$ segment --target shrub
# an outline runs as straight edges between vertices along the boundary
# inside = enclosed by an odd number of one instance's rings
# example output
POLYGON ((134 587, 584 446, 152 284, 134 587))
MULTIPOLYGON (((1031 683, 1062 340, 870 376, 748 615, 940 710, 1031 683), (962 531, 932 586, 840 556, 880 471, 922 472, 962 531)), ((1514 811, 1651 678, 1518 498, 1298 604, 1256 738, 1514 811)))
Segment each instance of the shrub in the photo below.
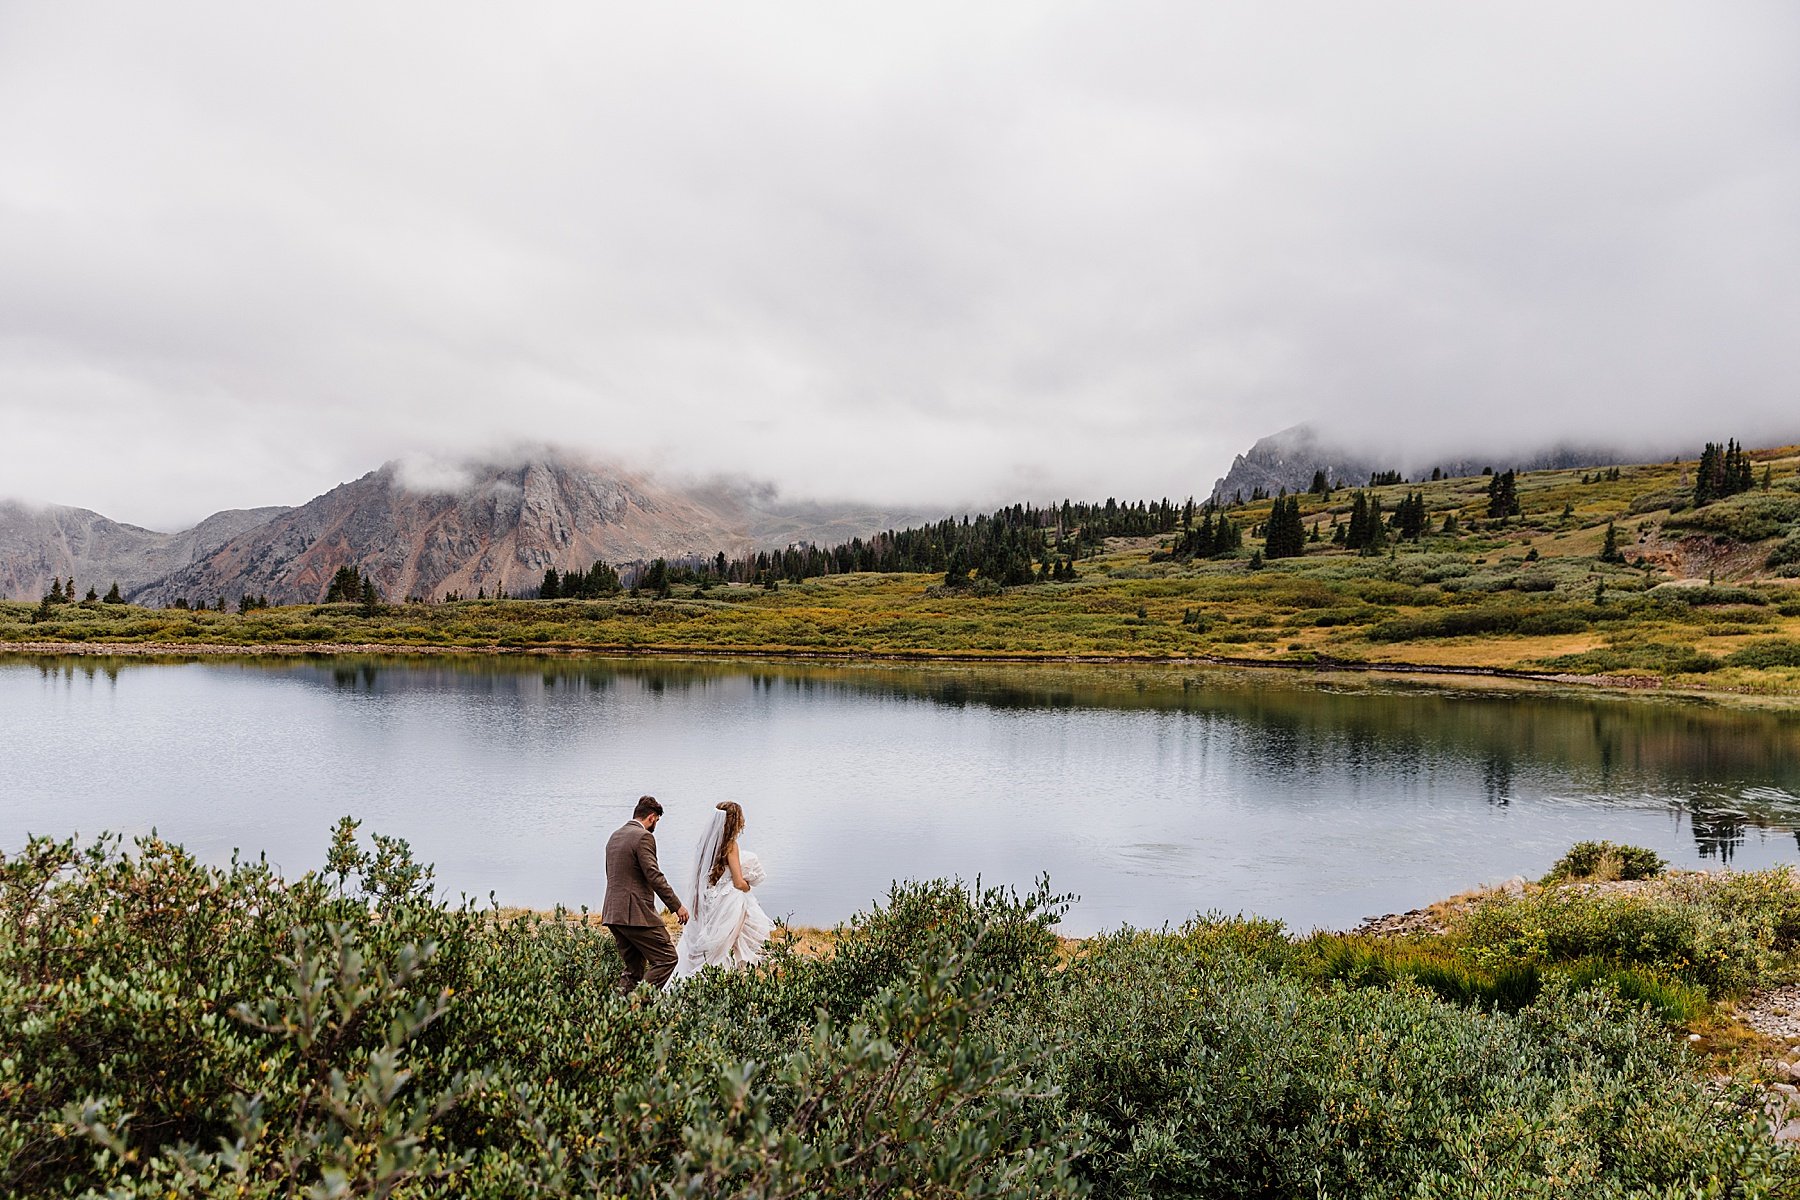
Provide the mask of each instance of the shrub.
POLYGON ((1631 894, 1557 886, 1521 896, 1490 896, 1454 919, 1450 938, 1476 965, 1486 968, 1531 963, 1546 967, 1594 961, 1611 967, 1642 969, 1661 979, 1702 987, 1712 996, 1735 994, 1754 986, 1784 980, 1794 971, 1796 949, 1800 947, 1800 885, 1789 870, 1711 876, 1678 876, 1656 881, 1631 894))
POLYGON ((1785 492, 1764 492, 1751 491, 1672 515, 1664 521, 1664 529, 1704 534, 1737 542, 1754 542, 1776 536, 1790 523, 1800 519, 1800 498, 1785 492))
POLYGON ((1778 1195, 1787 1159, 1728 1131, 1738 1119, 1682 1067, 1682 1053, 1646 1009, 1603 988, 1584 990, 1556 981, 1515 1013, 1484 1013, 1442 1002, 1411 982, 1365 987, 1314 983, 1229 947, 1197 946, 1184 934, 1132 934, 1100 939, 1076 958, 1037 1005, 1013 1017, 1008 1029, 1064 1031, 1041 1064, 1048 1108, 1089 1136, 1080 1171, 1098 1196, 1151 1197, 1638 1195, 1678 1194, 1715 1171, 1778 1195))
POLYGON ((1727 605, 1744 605, 1763 606, 1769 604, 1769 598, 1761 592, 1749 588, 1711 585, 1695 586, 1664 585, 1653 589, 1651 594, 1658 601, 1695 607, 1727 605))
POLYGON ((1583 841, 1577 843, 1554 864, 1543 880, 1546 884, 1564 881, 1587 880, 1638 880, 1652 878, 1662 874, 1667 865, 1659 855, 1648 849, 1630 845, 1616 845, 1609 841, 1583 841))
POLYGON ((1634 515, 1667 509, 1674 510, 1684 506, 1691 495, 1691 490, 1664 490, 1647 492, 1633 500, 1627 510, 1634 515))
POLYGON ((1378 623, 1369 630, 1369 639, 1381 642, 1395 642, 1487 634, 1551 635, 1581 632, 1607 613, 1588 604, 1551 607, 1521 603, 1513 604, 1485 603, 1414 616, 1389 619, 1378 623))
POLYGON ((1630 670, 1649 670, 1669 674, 1693 674, 1711 672, 1723 665, 1719 658, 1688 646, 1658 642, 1626 641, 1611 647, 1540 660, 1543 665, 1562 671, 1591 672, 1614 672, 1630 670))
POLYGON ((1752 643, 1725 656, 1724 662, 1729 665, 1756 668, 1789 667, 1800 667, 1800 641, 1788 639, 1774 639, 1752 643))
POLYGON ((1016 990, 1007 974, 1043 957, 1042 907, 944 884, 910 889, 903 904, 847 931, 842 957, 801 973, 782 955, 768 972, 702 980, 658 1005, 616 996, 617 956, 604 930, 537 918, 506 920, 433 902, 429 872, 391 839, 364 853, 342 826, 326 870, 285 884, 260 863, 213 870, 154 838, 125 855, 114 840, 83 846, 39 840, 0 862, 0 1193, 34 1195, 91 1189, 115 1196, 339 1194, 490 1197, 642 1194, 679 1180, 699 1194, 858 1196, 905 1188, 920 1196, 1077 1194, 1066 1156, 1081 1145, 1079 1131, 1043 1127, 1024 1109, 1036 1094, 1023 1045, 1011 1058, 980 1027, 1016 990))
POLYGON ((1774 567, 1800 562, 1800 529, 1796 529, 1772 549, 1767 560, 1767 565, 1774 567))
MULTIPOLYGON (((1518 931, 1494 917, 1492 938, 1450 943, 1454 955, 1341 940, 1338 950, 1293 944, 1275 922, 1208 919, 1175 932, 1102 935, 1067 958, 1052 933, 1061 902, 1042 884, 1028 895, 943 882, 896 885, 886 903, 840 928, 833 955, 805 959, 779 944, 757 971, 704 974, 663 997, 616 995, 618 959, 609 933, 583 922, 445 906, 403 842, 379 838, 366 851, 345 821, 322 871, 283 882, 263 862, 210 869, 157 838, 83 845, 39 839, 0 861, 0 1194, 120 1197, 340 1195, 489 1198, 602 1196, 921 1197, 1688 1195, 1709 1180, 1729 1180, 1736 1195, 1793 1196, 1794 1160, 1690 1068, 1647 1006, 1681 998, 1672 980, 1591 954, 1587 988, 1543 968, 1538 955, 1480 961, 1518 931)), ((1715 895, 1668 899, 1671 912, 1705 901, 1707 920, 1613 933, 1635 953, 1720 950, 1728 934, 1768 948, 1800 931, 1800 906, 1771 879, 1743 876, 1715 895)))

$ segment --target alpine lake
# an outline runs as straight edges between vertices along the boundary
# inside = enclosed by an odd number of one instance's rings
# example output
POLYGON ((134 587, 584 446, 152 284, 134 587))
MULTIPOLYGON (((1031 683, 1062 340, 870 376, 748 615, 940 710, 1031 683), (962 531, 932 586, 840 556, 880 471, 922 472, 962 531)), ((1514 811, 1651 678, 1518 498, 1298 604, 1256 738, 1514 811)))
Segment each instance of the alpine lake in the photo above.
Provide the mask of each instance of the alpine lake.
POLYGON ((407 840, 446 894, 533 908, 600 906, 602 845, 641 793, 655 793, 668 811, 657 832, 663 867, 678 887, 691 868, 692 845, 715 802, 735 799, 748 813, 743 844, 759 853, 770 876, 758 892, 769 912, 800 925, 833 925, 885 895, 891 880, 947 877, 1027 888, 1047 873, 1053 891, 1075 894, 1064 932, 1171 925, 1208 911, 1278 917, 1296 929, 1349 927, 1364 917, 1419 906, 1478 884, 1539 875, 1574 841, 1600 838, 1652 847, 1677 866, 1756 867, 1800 861, 1800 713, 1668 699, 1497 686, 1446 687, 1356 676, 1175 667, 830 665, 747 661, 469 657, 260 659, 0 658, 0 850, 15 851, 29 835, 161 834, 210 862, 263 855, 289 876, 321 866, 337 818, 407 840))

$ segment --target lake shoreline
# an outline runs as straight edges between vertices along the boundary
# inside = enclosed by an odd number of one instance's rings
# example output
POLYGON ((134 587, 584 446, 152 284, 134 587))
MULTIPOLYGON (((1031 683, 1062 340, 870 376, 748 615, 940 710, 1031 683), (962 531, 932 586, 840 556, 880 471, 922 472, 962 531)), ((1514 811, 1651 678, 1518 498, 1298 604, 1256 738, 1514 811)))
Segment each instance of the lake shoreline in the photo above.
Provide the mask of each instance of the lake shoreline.
POLYGON ((478 657, 562 660, 581 659, 690 659, 717 662, 813 662, 838 665, 1005 666, 1186 667, 1279 672, 1296 677, 1307 673, 1379 677, 1431 687, 1458 684, 1514 685, 1536 691, 1563 689, 1627 696, 1780 708, 1800 708, 1800 697, 1720 688, 1674 687, 1654 675, 1568 673, 1519 668, 1328 658, 1277 660, 1215 655, 1022 654, 942 651, 882 652, 801 649, 792 647, 744 648, 603 645, 573 646, 430 645, 344 642, 250 644, 141 642, 48 642, 0 643, 0 658, 71 657, 169 659, 281 659, 358 657, 429 658, 478 657))

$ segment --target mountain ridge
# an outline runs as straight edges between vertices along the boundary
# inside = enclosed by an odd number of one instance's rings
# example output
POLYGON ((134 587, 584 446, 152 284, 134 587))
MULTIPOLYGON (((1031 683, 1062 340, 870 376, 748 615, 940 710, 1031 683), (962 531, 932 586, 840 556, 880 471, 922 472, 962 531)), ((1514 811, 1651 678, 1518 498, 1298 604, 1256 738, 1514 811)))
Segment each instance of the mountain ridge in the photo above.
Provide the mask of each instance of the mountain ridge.
POLYGON ((1424 479, 1434 469, 1441 469, 1445 477, 1456 478, 1480 474, 1484 468, 1530 470, 1602 467, 1666 459, 1676 450, 1647 454, 1606 447, 1556 444, 1523 452, 1487 453, 1472 447, 1447 455, 1430 456, 1415 452, 1374 452, 1360 449, 1311 423, 1302 423, 1259 439, 1249 450, 1236 456, 1229 471, 1215 482, 1210 497, 1217 502, 1229 502, 1236 496, 1248 501, 1255 494, 1276 495, 1284 488, 1289 494, 1308 490, 1317 471, 1324 470, 1333 487, 1366 485, 1371 474, 1398 469, 1407 479, 1424 479))
POLYGON ((782 502, 768 485, 716 480, 684 489, 576 452, 544 447, 530 454, 424 465, 396 459, 299 505, 218 512, 188 529, 166 534, 118 522, 86 509, 0 501, 0 595, 34 599, 63 577, 104 591, 115 581, 128 601, 154 606, 262 595, 277 603, 317 602, 339 566, 352 565, 392 599, 535 589, 547 568, 586 567, 598 558, 613 562, 781 548, 796 541, 835 542, 916 521, 921 515, 866 505, 812 501, 782 502))

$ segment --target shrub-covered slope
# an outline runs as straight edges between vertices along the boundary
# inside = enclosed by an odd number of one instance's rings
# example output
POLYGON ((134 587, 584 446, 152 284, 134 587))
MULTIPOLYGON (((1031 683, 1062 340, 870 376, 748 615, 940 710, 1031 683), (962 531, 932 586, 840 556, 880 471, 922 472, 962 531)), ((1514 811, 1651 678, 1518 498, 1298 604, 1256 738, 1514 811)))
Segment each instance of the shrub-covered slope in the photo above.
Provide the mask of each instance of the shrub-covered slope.
POLYGON ((365 853, 346 822, 324 871, 286 883, 260 863, 205 869, 173 845, 36 842, 0 863, 0 1190, 13 1195, 586 1197, 591 1196, 1625 1197, 1800 1195, 1800 1162, 1768 1138, 1755 1092, 1712 1084, 1656 1009, 1586 962, 1703 989, 1786 968, 1800 911, 1792 881, 1755 884, 1754 954, 1726 946, 1721 968, 1707 920, 1653 922, 1667 937, 1538 936, 1538 916, 1506 909, 1443 949, 1393 939, 1289 938, 1268 922, 1207 920, 1165 932, 1117 932, 1068 949, 1053 936, 1056 900, 935 884, 896 886, 886 904, 839 929, 831 954, 805 957, 781 948, 756 972, 704 976, 670 995, 618 997, 611 935, 584 922, 499 915, 438 903, 402 844, 381 840, 365 853), (1456 978, 1493 980, 1515 966, 1533 972, 1528 987, 1456 989, 1456 978))

